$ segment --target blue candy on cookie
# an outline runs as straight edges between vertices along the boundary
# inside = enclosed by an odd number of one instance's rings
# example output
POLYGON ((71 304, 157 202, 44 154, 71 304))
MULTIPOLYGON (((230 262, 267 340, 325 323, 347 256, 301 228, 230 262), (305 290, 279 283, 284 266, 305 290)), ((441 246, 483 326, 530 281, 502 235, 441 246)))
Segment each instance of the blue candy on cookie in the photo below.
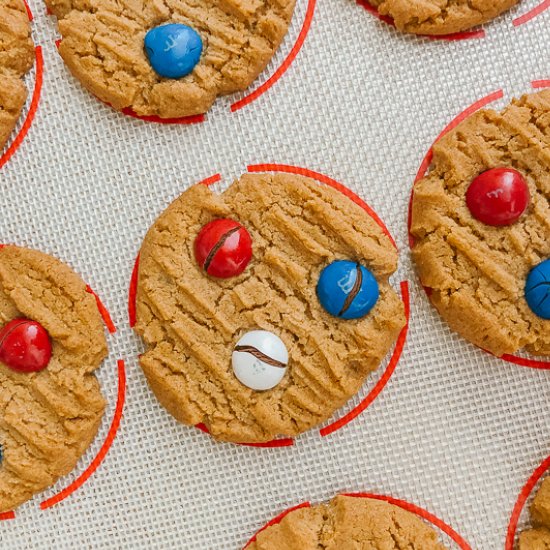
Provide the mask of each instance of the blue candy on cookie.
POLYGON ((199 34, 189 26, 177 23, 170 23, 153 28, 147 32, 144 42, 146 53, 152 67, 158 75, 165 78, 176 79, 181 78, 191 73, 200 60, 203 48, 202 40, 199 34))
POLYGON ((345 319, 357 319, 363 317, 369 313, 376 303, 379 297, 379 285, 372 273, 359 263, 346 260, 338 260, 325 267, 321 273, 317 286, 317 296, 322 306, 330 314, 345 319))
POLYGON ((550 259, 547 259, 533 268, 527 276, 525 288, 525 297, 528 304, 532 311, 538 316, 544 319, 550 319, 550 259))

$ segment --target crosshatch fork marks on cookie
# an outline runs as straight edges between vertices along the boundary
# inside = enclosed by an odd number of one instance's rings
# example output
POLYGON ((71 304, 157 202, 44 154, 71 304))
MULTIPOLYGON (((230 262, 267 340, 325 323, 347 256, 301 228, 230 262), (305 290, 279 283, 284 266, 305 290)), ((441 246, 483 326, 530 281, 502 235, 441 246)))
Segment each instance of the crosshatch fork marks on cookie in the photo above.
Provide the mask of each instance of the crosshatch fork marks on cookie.
POLYGON ((200 185, 190 188, 171 205, 148 233, 141 249, 137 288, 137 332, 148 338, 149 348, 139 360, 156 395, 176 418, 188 425, 205 424, 213 436, 219 439, 244 443, 269 441, 278 436, 292 437, 325 421, 359 390, 367 376, 378 367, 397 338, 405 320, 403 303, 388 282, 388 276, 396 269, 397 255, 391 240, 370 214, 335 190, 298 175, 245 174, 222 194, 217 194, 200 185), (337 256, 361 259, 372 268, 381 288, 381 299, 371 314, 358 321, 346 322, 323 311, 315 294, 315 283, 323 266, 337 256), (255 259, 241 277, 220 282, 205 277, 185 244, 208 219, 221 216, 238 218, 248 229, 255 245, 255 259), (285 383, 265 394, 244 390, 228 367, 235 346, 236 334, 252 327, 265 330, 278 330, 290 353, 293 366, 285 383), (165 345, 145 327, 155 319, 167 319, 166 315, 175 315, 168 336, 170 345, 165 345), (201 390, 200 381, 203 376, 212 382, 212 392, 228 397, 216 399, 216 407, 227 412, 227 416, 209 414, 212 397, 201 390), (182 395, 182 382, 186 391, 193 391, 193 402, 186 400, 187 408, 173 405, 182 395), (195 347, 193 341, 209 341, 216 354, 195 347), (159 228, 173 227, 171 239, 159 228), (167 293, 159 289, 159 281, 171 288, 167 293), (228 423, 224 420, 230 414, 240 421, 228 423), (376 327, 382 327, 371 344, 376 327), (263 413, 249 414, 254 407, 263 413))

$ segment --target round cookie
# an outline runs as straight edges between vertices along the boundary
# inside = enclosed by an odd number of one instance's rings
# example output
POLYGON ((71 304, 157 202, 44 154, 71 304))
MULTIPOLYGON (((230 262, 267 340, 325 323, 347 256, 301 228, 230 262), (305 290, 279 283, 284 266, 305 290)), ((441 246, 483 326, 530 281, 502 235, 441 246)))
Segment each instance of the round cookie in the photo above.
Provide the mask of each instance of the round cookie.
POLYGON ((543 481, 531 505, 530 510, 531 520, 534 526, 532 529, 529 529, 520 534, 519 541, 518 550, 544 550, 550 547, 550 477, 546 477, 543 481))
POLYGON ((400 31, 424 35, 446 35, 466 30, 491 20, 517 4, 519 0, 478 0, 474 2, 466 0, 368 0, 378 11, 381 15, 391 17, 400 31))
POLYGON ((2 327, 14 318, 28 318, 38 322, 47 330, 51 341, 52 355, 47 368, 35 373, 18 372, 0 362, 0 513, 11 510, 52 485, 61 477, 70 472, 95 437, 103 415, 105 405, 98 382, 93 373, 102 363, 107 351, 102 322, 93 296, 87 292, 85 283, 67 266, 56 259, 40 252, 13 246, 0 247, 0 322, 2 327))
POLYGON ((23 82, 22 77, 32 68, 34 57, 34 49, 30 34, 30 23, 23 0, 0 0, 0 152, 4 146, 15 126, 25 103, 27 96, 27 91, 23 82))
POLYGON ((330 503, 297 509, 289 513, 278 523, 268 527, 256 535, 256 540, 247 546, 247 550, 316 550, 320 548, 327 550, 343 550, 352 549, 385 550, 417 549, 422 550, 445 550, 445 546, 438 541, 438 535, 435 530, 414 514, 392 504, 380 500, 347 496, 336 496, 330 503))
POLYGON ((337 191, 300 176, 277 174, 245 174, 220 196, 202 184, 190 188, 171 204, 150 229, 141 248, 137 287, 135 328, 148 347, 139 360, 152 389, 165 408, 179 421, 192 426, 203 422, 216 439, 238 442, 264 442, 281 435, 294 436, 324 421, 358 391, 369 373, 376 369, 396 339, 405 322, 403 303, 387 281, 397 266, 397 252, 379 226, 364 210, 337 191), (325 312, 315 292, 321 270, 335 259, 348 258, 366 265, 377 279, 381 296, 370 313, 361 319, 345 320, 325 312), (252 238, 252 259, 243 273, 223 280, 206 274, 194 257, 194 240, 206 223, 219 218, 233 219, 246 228, 252 238), (285 376, 273 389, 258 392, 241 384, 232 370, 232 354, 239 339, 251 330, 266 330, 280 337, 289 353, 285 376))
POLYGON ((219 96, 246 89, 263 70, 278 48, 287 31, 294 8, 295 0, 221 0, 202 0, 195 2, 188 0, 170 0, 166 2, 147 2, 136 5, 128 0, 46 0, 48 7, 58 18, 62 40, 58 50, 71 71, 91 93, 120 111, 128 107, 138 115, 176 118, 205 113, 219 96), (190 75, 180 78, 164 78, 155 72, 146 54, 144 40, 147 32, 154 28, 171 23, 186 24, 200 35, 203 45, 201 58, 190 75))
POLYGON ((431 172, 414 186, 410 234, 414 237, 413 254, 422 284, 430 289, 430 299, 451 328, 476 345, 498 356, 514 353, 523 348, 534 355, 550 355, 550 321, 534 314, 525 298, 526 280, 532 268, 550 257, 550 89, 514 101, 500 113, 490 110, 479 111, 464 121, 434 145, 431 172), (497 167, 513 168, 523 175, 529 188, 530 199, 526 210, 516 222, 507 226, 490 226, 475 218, 466 205, 466 192, 473 179, 485 171, 497 167))

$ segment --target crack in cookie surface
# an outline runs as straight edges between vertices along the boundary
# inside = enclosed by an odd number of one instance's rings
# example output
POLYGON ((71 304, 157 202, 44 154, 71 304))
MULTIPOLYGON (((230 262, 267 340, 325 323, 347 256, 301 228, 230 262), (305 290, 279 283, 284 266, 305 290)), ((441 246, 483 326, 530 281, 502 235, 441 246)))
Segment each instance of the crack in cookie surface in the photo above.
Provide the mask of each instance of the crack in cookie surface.
POLYGON ((204 423, 215 438, 238 442, 258 442, 271 440, 278 435, 294 436, 324 421, 358 391, 368 374, 375 369, 394 343, 405 322, 403 303, 387 281, 397 266, 397 253, 378 225, 358 206, 336 191, 299 176, 258 174, 243 176, 220 196, 203 185, 194 186, 185 192, 159 217, 146 236, 140 254, 136 308, 136 329, 149 347, 140 361, 151 388, 168 411, 180 421, 190 425, 204 423), (328 315, 320 305, 315 290, 321 269, 333 260, 343 258, 363 263, 373 272, 380 286, 380 299, 369 315, 362 319, 347 321, 328 315), (201 227, 216 218, 232 218, 245 226, 253 239, 253 258, 243 274, 230 279, 215 279, 205 275, 193 258, 193 242, 201 227), (290 353, 289 369, 282 382, 271 390, 261 393, 244 387, 231 372, 231 357, 235 345, 243 334, 255 328, 278 334, 290 353))
POLYGON ((514 101, 500 113, 490 110, 483 110, 473 115, 434 145, 432 166, 429 175, 414 185, 411 232, 415 240, 413 255, 423 285, 432 289, 430 298, 442 316, 454 330, 475 344, 499 356, 525 349, 533 354, 550 355, 550 321, 540 318, 531 311, 524 297, 525 280, 531 268, 550 256, 550 89, 514 101), (505 227, 491 227, 473 218, 466 205, 465 193, 472 180, 486 170, 497 167, 511 167, 523 174, 529 187, 531 201, 527 210, 515 224, 505 227))
POLYGON ((52 343, 52 357, 46 369, 32 374, 16 372, 0 363, 0 444, 2 448, 2 460, 0 464, 0 512, 11 510, 50 486, 73 469, 81 456, 95 437, 103 415, 105 404, 94 372, 102 363, 107 351, 102 322, 93 296, 86 291, 86 285, 70 268, 54 258, 40 252, 11 246, 0 248, 0 320, 2 325, 17 317, 27 317, 38 321, 49 333, 52 343))
POLYGON ((27 97, 27 91, 22 78, 32 67, 34 56, 34 50, 32 41, 30 37, 30 23, 23 0, 0 0, 0 151, 2 150, 15 126, 23 108, 27 97))
POLYGON ((84 86, 103 101, 120 110, 130 108, 139 115, 155 115, 165 118, 175 118, 201 114, 207 111, 218 96, 246 89, 263 70, 279 46, 288 29, 296 0, 165 0, 158 2, 147 2, 137 6, 129 0, 46 0, 47 5, 58 18, 62 39, 59 50, 68 67, 84 86), (189 76, 174 80, 162 78, 154 72, 147 59, 144 49, 144 36, 152 28, 166 23, 180 23, 193 27, 200 35, 205 46, 200 62, 189 76))
POLYGON ((417 516, 394 505, 380 500, 342 496, 336 496, 330 503, 298 509, 287 514, 280 522, 260 532, 254 542, 246 550, 334 550, 363 548, 371 550, 445 550, 445 546, 439 542, 437 532, 417 516))
POLYGON ((390 16, 399 30, 416 34, 439 35, 450 34, 466 30, 492 20, 518 3, 518 0, 368 0, 377 9, 381 15, 390 16))

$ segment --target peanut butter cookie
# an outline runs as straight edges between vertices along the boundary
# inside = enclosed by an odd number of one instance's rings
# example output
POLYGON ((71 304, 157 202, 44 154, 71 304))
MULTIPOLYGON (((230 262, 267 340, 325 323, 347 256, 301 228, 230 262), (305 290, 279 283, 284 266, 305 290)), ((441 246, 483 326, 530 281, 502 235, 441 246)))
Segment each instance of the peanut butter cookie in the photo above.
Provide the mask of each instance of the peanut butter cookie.
POLYGON ((514 101, 500 113, 483 109, 467 119, 434 145, 431 172, 414 186, 411 233, 414 238, 413 255, 423 285, 429 288, 430 299, 451 328, 476 345, 498 356, 514 353, 523 348, 533 354, 550 355, 550 150, 550 89, 514 101))
POLYGON ((320 548, 330 550, 445 550, 445 546, 439 542, 437 532, 411 512, 381 500, 343 496, 337 496, 329 503, 295 510, 286 515, 280 522, 260 532, 247 550, 316 550, 320 548))
POLYGON ((368 0, 382 15, 391 17, 400 31, 424 35, 439 35, 450 34, 466 30, 489 21, 517 4, 519 0, 478 0, 473 2, 469 0, 368 0))
POLYGON ((59 51, 71 71, 91 93, 120 111, 128 107, 139 115, 154 115, 164 118, 177 118, 206 112, 218 96, 246 89, 263 70, 278 48, 287 31, 294 8, 295 0, 199 0, 171 0, 136 4, 128 0, 46 0, 48 7, 57 16, 62 37, 59 51))
POLYGON ((27 97, 27 92, 22 77, 32 68, 34 57, 34 50, 32 41, 30 37, 30 24, 23 0, 0 0, 0 152, 5 145, 19 118, 27 97))
POLYGON ((359 390, 368 374, 376 369, 395 341, 405 322, 403 303, 387 281, 397 266, 397 254, 388 237, 365 211, 336 190, 295 175, 246 174, 219 196, 204 185, 192 186, 170 205, 148 232, 140 251, 135 328, 148 347, 139 360, 149 383, 159 400, 176 419, 188 425, 205 424, 216 439, 237 442, 265 442, 279 435, 294 436, 326 420, 359 390), (333 265, 335 270, 321 278, 321 273, 333 265), (327 305, 325 296, 334 299, 327 305))
POLYGON ((543 481, 532 503, 530 512, 533 528, 525 531, 519 535, 519 550, 546 550, 550 549, 550 478, 546 477, 543 481))
POLYGON ((11 510, 50 486, 72 470, 97 433, 104 411, 104 402, 97 379, 93 373, 102 363, 107 351, 102 322, 93 296, 87 292, 85 284, 68 266, 43 253, 13 246, 0 248, 0 400, 0 512, 11 510))

